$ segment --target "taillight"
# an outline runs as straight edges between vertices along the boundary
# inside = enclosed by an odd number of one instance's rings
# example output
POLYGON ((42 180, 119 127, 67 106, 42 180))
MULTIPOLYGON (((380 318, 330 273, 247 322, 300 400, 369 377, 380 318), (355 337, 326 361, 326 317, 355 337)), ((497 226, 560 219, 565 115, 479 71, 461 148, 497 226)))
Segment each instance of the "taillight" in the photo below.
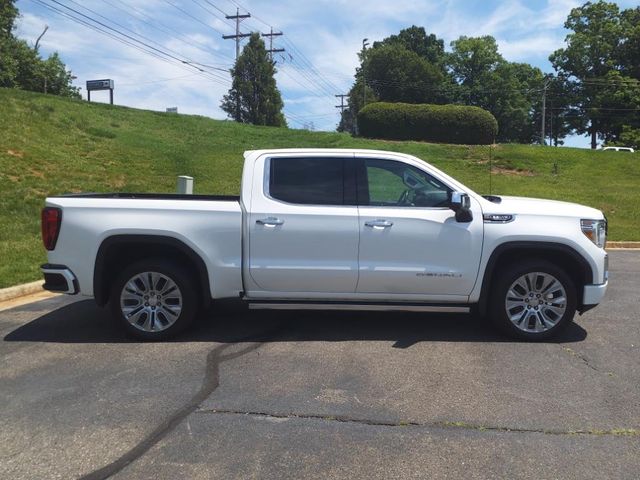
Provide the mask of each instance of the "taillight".
POLYGON ((54 207, 46 207, 42 209, 41 220, 42 237, 44 245, 47 250, 54 250, 58 238, 62 217, 62 210, 54 207))

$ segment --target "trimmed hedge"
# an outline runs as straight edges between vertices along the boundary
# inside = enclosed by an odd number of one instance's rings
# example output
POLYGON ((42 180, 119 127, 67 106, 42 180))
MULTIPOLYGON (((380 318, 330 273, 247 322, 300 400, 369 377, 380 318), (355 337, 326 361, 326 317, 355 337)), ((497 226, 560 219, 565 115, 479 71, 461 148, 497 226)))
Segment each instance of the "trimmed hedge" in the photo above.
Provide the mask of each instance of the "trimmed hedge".
POLYGON ((366 106, 358 114, 358 124, 359 134, 364 137, 399 140, 417 140, 455 144, 492 144, 497 134, 498 125, 494 116, 489 112, 478 107, 457 105, 437 105, 376 102, 366 106))

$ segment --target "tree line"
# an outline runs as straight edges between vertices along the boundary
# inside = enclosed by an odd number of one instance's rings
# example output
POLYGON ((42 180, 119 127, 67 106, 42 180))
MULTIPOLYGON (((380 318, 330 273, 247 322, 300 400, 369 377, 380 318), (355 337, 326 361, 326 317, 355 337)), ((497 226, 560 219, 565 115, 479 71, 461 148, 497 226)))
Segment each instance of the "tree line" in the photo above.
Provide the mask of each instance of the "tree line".
POLYGON ((14 0, 0 0, 0 87, 15 88, 52 94, 75 98, 80 98, 79 89, 72 85, 72 75, 56 52, 45 59, 40 56, 37 45, 33 47, 29 46, 26 41, 17 38, 14 34, 15 23, 18 13, 14 0))
MULTIPOLYGON (((593 149, 599 140, 609 144, 624 144, 640 147, 640 6, 622 10, 614 3, 599 0, 572 9, 564 25, 569 32, 564 47, 552 52, 549 58, 555 73, 546 74, 530 64, 508 61, 500 54, 497 42, 492 36, 471 37, 463 36, 451 42, 447 51, 443 40, 419 26, 412 26, 379 41, 358 53, 360 62, 337 130, 357 134, 356 114, 368 103, 377 102, 420 104, 456 104, 480 107, 492 113, 499 123, 497 142, 535 143, 549 139, 549 143, 558 146, 570 134, 590 134, 593 149)), ((232 85, 219 106, 235 121, 260 125, 286 126, 282 98, 275 81, 276 68, 257 32, 251 36, 231 70, 232 85)), ((0 1, 0 86, 23 89, 79 98, 79 89, 72 86, 72 76, 56 52, 43 60, 37 46, 31 47, 13 34, 18 11, 13 0, 0 1)))
POLYGON ((359 65, 338 130, 357 133, 356 117, 364 104, 376 101, 439 104, 460 104, 481 107, 494 115, 499 125, 498 142, 532 143, 547 139, 556 146, 562 144, 565 137, 573 133, 590 135, 592 148, 596 148, 598 138, 609 144, 619 143, 638 144, 640 134, 640 7, 622 10, 614 3, 600 1, 572 9, 564 25, 570 32, 566 38, 566 45, 552 53, 549 58, 556 72, 546 75, 538 68, 525 63, 509 62, 500 54, 496 40, 492 36, 472 37, 462 36, 450 43, 451 51, 445 51, 444 41, 421 27, 414 25, 386 38, 359 52, 359 65), (541 139, 543 97, 545 101, 545 139, 541 139))

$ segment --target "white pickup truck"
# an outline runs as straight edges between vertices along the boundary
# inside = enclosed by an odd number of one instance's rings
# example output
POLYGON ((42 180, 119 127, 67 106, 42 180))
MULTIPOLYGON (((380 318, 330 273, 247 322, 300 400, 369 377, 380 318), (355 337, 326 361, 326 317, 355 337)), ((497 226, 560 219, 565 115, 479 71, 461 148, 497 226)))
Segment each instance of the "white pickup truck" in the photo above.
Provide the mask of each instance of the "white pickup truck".
POLYGON ((542 340, 556 333, 573 319, 576 310, 581 313, 599 304, 607 288, 606 219, 601 211, 576 204, 514 197, 482 196, 417 157, 384 151, 333 149, 246 151, 240 197, 151 194, 84 194, 49 197, 42 213, 43 242, 48 252, 48 264, 41 266, 47 290, 94 297, 99 306, 109 305, 115 318, 132 334, 143 339, 164 339, 186 328, 200 309, 219 299, 235 298, 247 303, 250 308, 285 309, 343 309, 472 312, 490 319, 506 333, 524 340, 542 340))

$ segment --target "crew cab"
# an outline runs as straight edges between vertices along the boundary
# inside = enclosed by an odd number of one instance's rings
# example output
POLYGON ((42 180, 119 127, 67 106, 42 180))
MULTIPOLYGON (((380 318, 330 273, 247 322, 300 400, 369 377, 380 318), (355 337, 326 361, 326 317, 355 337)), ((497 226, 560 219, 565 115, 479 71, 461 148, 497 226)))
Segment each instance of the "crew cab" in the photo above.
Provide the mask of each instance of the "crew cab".
POLYGON ((289 149, 246 151, 240 197, 160 194, 72 194, 47 198, 42 214, 42 231, 49 262, 42 267, 47 290, 94 297, 98 305, 109 306, 114 318, 136 337, 150 340, 171 337, 188 326, 201 309, 220 299, 238 299, 254 309, 346 309, 469 312, 488 318, 506 333, 524 340, 542 340, 555 334, 580 313, 598 305, 607 289, 606 219, 601 211, 572 203, 514 197, 482 196, 415 156, 383 151, 336 149, 289 149))

